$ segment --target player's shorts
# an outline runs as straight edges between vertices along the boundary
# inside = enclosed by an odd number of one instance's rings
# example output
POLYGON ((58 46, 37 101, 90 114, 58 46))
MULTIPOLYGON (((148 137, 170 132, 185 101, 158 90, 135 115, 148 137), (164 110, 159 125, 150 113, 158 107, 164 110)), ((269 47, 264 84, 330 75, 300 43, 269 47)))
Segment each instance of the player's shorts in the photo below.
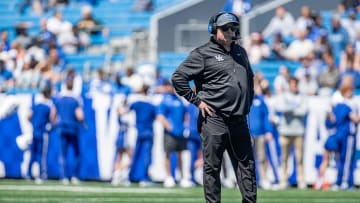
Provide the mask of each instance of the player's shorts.
POLYGON ((186 150, 187 148, 187 143, 185 138, 181 138, 175 137, 167 133, 164 133, 164 149, 166 153, 176 152, 186 150))
POLYGON ((332 135, 328 137, 325 143, 324 148, 329 151, 339 151, 339 142, 337 136, 333 135, 332 135))
POLYGON ((124 149, 125 147, 125 132, 120 131, 118 134, 118 136, 116 142, 116 147, 119 151, 119 149, 124 149))

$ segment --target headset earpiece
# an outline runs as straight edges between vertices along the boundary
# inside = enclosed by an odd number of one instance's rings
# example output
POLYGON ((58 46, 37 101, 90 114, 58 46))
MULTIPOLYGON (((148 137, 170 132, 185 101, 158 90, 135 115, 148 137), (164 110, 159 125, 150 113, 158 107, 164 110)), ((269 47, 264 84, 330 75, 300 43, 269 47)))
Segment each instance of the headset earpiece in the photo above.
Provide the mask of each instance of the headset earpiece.
POLYGON ((208 28, 208 32, 211 34, 216 34, 216 23, 219 16, 225 13, 226 12, 220 12, 214 15, 210 18, 208 28))

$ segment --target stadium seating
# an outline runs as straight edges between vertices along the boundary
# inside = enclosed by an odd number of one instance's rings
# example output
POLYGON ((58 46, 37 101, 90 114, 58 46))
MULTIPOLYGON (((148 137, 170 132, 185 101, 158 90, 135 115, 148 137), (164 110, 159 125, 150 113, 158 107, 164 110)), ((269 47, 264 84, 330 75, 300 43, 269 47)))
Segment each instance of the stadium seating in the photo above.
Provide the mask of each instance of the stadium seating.
MULTIPOLYGON (((105 0, 100 0, 98 4, 93 7, 93 13, 96 18, 103 22, 105 26, 111 28, 110 37, 127 35, 131 34, 130 30, 143 29, 148 29, 150 18, 153 12, 134 12, 132 8, 134 1, 132 0, 111 1, 105 0)), ((31 34, 36 34, 35 31, 39 29, 39 21, 41 17, 48 17, 52 15, 52 10, 49 11, 42 16, 35 15, 31 10, 31 8, 27 8, 23 14, 18 13, 17 7, 22 3, 22 0, 5 0, 0 2, 0 18, 1 22, 0 29, 11 29, 18 23, 23 22, 21 23, 27 22, 31 30, 31 34)), ((83 5, 74 1, 70 1, 69 5, 65 7, 60 7, 63 13, 63 18, 73 23, 77 22, 80 18, 81 14, 81 6, 83 5)), ((154 3, 156 9, 166 7, 171 4, 175 3, 180 1, 166 0, 156 0, 154 3)), ((10 36, 14 37, 14 33, 10 36)))
POLYGON ((109 59, 106 58, 107 56, 103 54, 86 54, 80 53, 82 54, 77 54, 67 55, 66 57, 66 61, 67 65, 72 67, 78 72, 83 72, 81 71, 85 68, 89 68, 91 70, 95 70, 100 68, 103 67, 104 63, 108 61, 105 60, 110 60, 107 62, 122 62, 125 60, 125 56, 122 54, 118 54, 114 55, 109 59))
POLYGON ((159 53, 158 67, 160 70, 161 75, 162 75, 167 78, 171 76, 171 75, 180 63, 186 58, 188 54, 186 53, 167 52, 163 52, 159 53))
MULTIPOLYGON (((283 60, 263 60, 256 64, 252 64, 252 67, 254 71, 263 71, 265 76, 277 74, 278 72, 278 68, 282 65, 287 66, 292 74, 293 72, 294 74, 295 69, 299 67, 301 64, 298 62, 289 61, 283 60)), ((267 78, 270 79, 272 78, 267 78)))
POLYGON ((324 10, 320 12, 320 16, 322 17, 324 27, 325 27, 327 31, 330 31, 331 27, 331 19, 333 15, 333 11, 325 10, 324 10))
MULTIPOLYGON (((289 68, 291 73, 294 73, 297 67, 298 68, 301 64, 302 63, 297 62, 281 60, 262 60, 262 61, 256 64, 252 64, 253 71, 255 72, 259 71, 263 72, 264 76, 269 80, 271 87, 274 80, 274 79, 278 73, 278 69, 281 65, 285 65, 289 68)), ((188 53, 166 52, 160 52, 159 57, 158 66, 160 70, 162 75, 165 77, 169 77, 185 58, 187 57, 188 53)))
MULTIPOLYGON (((91 37, 91 41, 92 45, 99 45, 109 43, 110 39, 118 37, 131 36, 133 31, 141 29, 148 29, 150 24, 150 19, 153 14, 159 10, 173 4, 180 2, 179 0, 153 0, 155 11, 139 12, 134 12, 132 8, 134 1, 132 0, 111 1, 105 0, 99 0, 97 5, 93 9, 94 16, 102 22, 105 26, 109 28, 109 36, 105 38, 100 35, 91 37)), ((29 9, 22 15, 15 9, 23 0, 6 0, 0 2, 0 21, 1 19, 0 29, 8 29, 11 41, 15 36, 15 32, 12 28, 19 22, 26 22, 29 26, 28 33, 33 36, 40 31, 39 23, 40 17, 33 14, 29 9)), ((186 57, 188 53, 164 52, 159 54, 158 66, 165 77, 169 77, 175 69, 186 57)), ((271 61, 264 60, 257 64, 252 65, 254 71, 262 71, 267 79, 271 82, 278 73, 278 66, 285 65, 289 67, 292 74, 299 65, 299 63, 287 61, 271 61)), ((100 67, 104 61, 105 56, 96 56, 83 53, 67 56, 66 58, 70 65, 76 69, 81 70, 85 64, 90 64, 91 68, 100 67)), ((81 4, 71 0, 69 5, 62 8, 64 19, 68 20, 73 23, 79 20, 81 15, 81 4)), ((320 12, 323 19, 324 26, 328 29, 330 29, 333 11, 328 10, 324 10, 320 12)), ((123 61, 125 56, 121 54, 120 61, 123 61)), ((44 15, 48 17, 53 14, 49 12, 44 15)))

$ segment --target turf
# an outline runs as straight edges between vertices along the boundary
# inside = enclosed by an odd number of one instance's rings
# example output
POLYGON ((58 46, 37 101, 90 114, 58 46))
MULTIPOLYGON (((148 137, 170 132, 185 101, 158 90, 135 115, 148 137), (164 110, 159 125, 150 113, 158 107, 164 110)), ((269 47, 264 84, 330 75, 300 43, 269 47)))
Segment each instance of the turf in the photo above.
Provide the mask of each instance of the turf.
MULTIPOLYGON (((45 202, 67 202, 72 203, 76 202, 87 203, 97 202, 141 203, 196 203, 205 202, 203 196, 202 187, 197 187, 185 189, 176 187, 169 189, 161 187, 161 185, 156 185, 144 188, 134 184, 129 187, 114 187, 106 182, 82 182, 81 185, 69 185, 65 186, 56 181, 48 181, 41 185, 36 185, 32 181, 0 179, 0 202, 18 203, 27 202, 31 203, 34 202, 38 203, 45 202)), ((360 190, 356 189, 351 191, 315 191, 310 189, 304 190, 293 189, 273 191, 258 190, 258 203, 306 203, 310 202, 319 203, 360 203, 360 190)), ((222 203, 232 203, 241 202, 240 194, 237 189, 228 189, 222 188, 222 203)))

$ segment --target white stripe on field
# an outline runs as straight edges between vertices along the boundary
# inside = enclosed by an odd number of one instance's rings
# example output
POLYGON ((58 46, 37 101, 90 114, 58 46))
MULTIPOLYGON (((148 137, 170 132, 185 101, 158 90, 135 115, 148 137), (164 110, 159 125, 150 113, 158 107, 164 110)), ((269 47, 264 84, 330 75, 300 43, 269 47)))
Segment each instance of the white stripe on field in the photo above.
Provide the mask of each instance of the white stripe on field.
MULTIPOLYGON (((103 202, 101 203, 110 202, 124 202, 128 203, 133 202, 139 203, 137 202, 150 203, 156 202, 159 203, 164 202, 168 203, 170 198, 156 198, 156 200, 152 199, 138 198, 110 198, 107 197, 103 198, 86 198, 86 202, 103 202)), ((68 203, 84 202, 84 198, 73 198, 69 199, 57 198, 55 200, 52 198, 36 198, 32 197, 31 199, 27 198, 28 199, 22 198, 24 199, 16 198, 1 198, 0 196, 0 202, 34 202, 38 203, 43 202, 50 202, 52 201, 57 202, 61 200, 62 203, 65 203, 70 202, 68 203)), ((173 198, 172 197, 171 202, 176 203, 182 203, 191 202, 189 203, 197 202, 201 202, 204 200, 201 198, 173 198)))
POLYGON ((178 192, 186 193, 186 190, 171 189, 159 188, 135 188, 137 189, 131 188, 110 188, 104 187, 82 186, 66 186, 56 185, 52 186, 46 185, 0 185, 0 190, 5 190, 26 191, 57 191, 78 192, 87 192, 91 193, 95 192, 102 193, 180 193, 178 192))
MULTIPOLYGON (((60 198, 58 197, 54 198, 50 198, 46 197, 42 198, 31 197, 31 199, 27 198, 0 198, 0 202, 35 202, 39 203, 42 202, 49 202, 53 201, 58 202, 59 200, 63 203, 68 203, 84 202, 84 197, 80 197, 76 198, 73 197, 69 198, 60 198)), ((119 198, 113 197, 94 197, 92 198, 86 197, 86 202, 118 202, 116 203, 124 202, 128 203, 133 202, 141 202, 145 203, 147 202, 151 203, 155 202, 154 198, 143 198, 123 197, 119 198)), ((261 202, 278 203, 280 202, 293 203, 291 202, 298 203, 300 199, 278 198, 261 198, 261 202)), ((186 198, 180 197, 182 198, 171 198, 171 202, 176 203, 180 202, 182 203, 191 202, 189 203, 197 202, 201 202, 204 200, 201 198, 186 198)), ((335 203, 339 202, 339 199, 306 199, 306 198, 302 200, 306 202, 321 203, 335 203)), ((357 203, 360 201, 355 198, 346 198, 346 203, 357 203)), ((164 202, 168 203, 170 198, 158 198, 157 196, 156 201, 158 203, 164 202)), ((234 199, 221 198, 223 200, 228 202, 234 199)))

